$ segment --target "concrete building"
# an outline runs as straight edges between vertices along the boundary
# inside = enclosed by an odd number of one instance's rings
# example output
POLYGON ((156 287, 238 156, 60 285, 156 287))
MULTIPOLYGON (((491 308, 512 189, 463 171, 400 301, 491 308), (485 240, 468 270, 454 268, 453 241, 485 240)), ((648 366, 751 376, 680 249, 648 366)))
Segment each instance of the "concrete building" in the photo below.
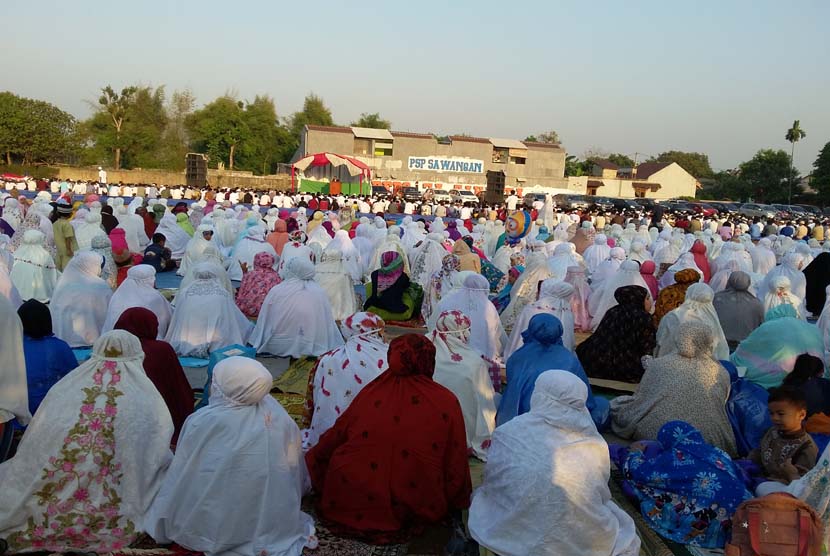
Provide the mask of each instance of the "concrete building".
POLYGON ((676 163, 646 162, 633 169, 630 175, 617 173, 614 177, 610 177, 610 168, 607 178, 605 168, 594 164, 591 176, 569 177, 569 189, 578 190, 583 194, 620 198, 641 198, 668 199, 680 197, 694 197, 700 185, 697 179, 676 163))
MULTIPOLYGON (((371 167, 374 185, 383 185, 390 189, 418 185, 429 188, 445 189, 465 189, 479 193, 486 188, 487 171, 503 171, 505 175, 505 190, 537 186, 567 188, 567 180, 564 176, 565 150, 558 144, 523 142, 511 139, 453 136, 440 140, 435 135, 364 128, 306 125, 302 133, 299 147, 291 162, 311 154, 326 152, 352 156, 371 167)), ((345 180, 348 176, 339 175, 337 170, 320 168, 313 178, 328 179, 335 177, 345 180)))
POLYGON ((595 177, 614 179, 618 177, 619 166, 607 160, 595 160, 592 165, 591 171, 591 175, 595 177))

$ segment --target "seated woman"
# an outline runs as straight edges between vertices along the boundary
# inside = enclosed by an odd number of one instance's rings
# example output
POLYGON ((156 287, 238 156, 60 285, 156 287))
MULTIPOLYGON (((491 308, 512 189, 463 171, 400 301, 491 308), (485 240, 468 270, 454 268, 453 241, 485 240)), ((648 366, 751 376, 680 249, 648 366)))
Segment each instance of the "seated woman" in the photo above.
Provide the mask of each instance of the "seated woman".
POLYGON ((808 417, 817 413, 824 413, 830 415, 830 381, 824 378, 825 369, 823 359, 805 352, 797 357, 792 371, 783 379, 783 385, 795 387, 804 393, 807 404, 807 413, 808 417))
POLYGON ((170 303, 155 287, 156 271, 152 265, 142 264, 133 267, 128 270, 126 278, 112 295, 108 307, 107 316, 102 329, 102 333, 113 329, 116 322, 123 312, 132 307, 145 307, 154 313, 158 322, 158 333, 160 338, 164 338, 172 316, 172 309, 170 303))
POLYGON ((98 254, 91 251, 83 251, 78 253, 71 259, 57 283, 50 305, 56 335, 73 347, 91 346, 100 335, 106 320, 108 304, 113 293, 109 285, 100 276, 104 259, 98 254))
POLYGON ((76 358, 68 344, 53 334, 51 314, 47 306, 31 298, 20 306, 17 312, 23 327, 23 349, 26 362, 26 375, 28 390, 30 414, 34 415, 48 392, 55 384, 78 365, 76 358))
POLYGON ((469 245, 461 239, 457 239, 453 245, 452 253, 458 257, 459 261, 459 271, 471 271, 479 273, 481 272, 481 260, 477 255, 473 253, 469 245))
POLYGON ((712 303, 715 309, 729 347, 730 351, 734 351, 738 345, 743 340, 764 321, 764 311, 762 302, 748 291, 751 284, 751 277, 743 271, 734 271, 729 276, 725 290, 715 293, 712 303))
POLYGON ((386 324, 379 316, 365 312, 358 312, 346 319, 340 326, 341 332, 346 340, 345 344, 321 356, 317 363, 310 381, 311 399, 306 402, 313 410, 310 427, 303 432, 303 448, 307 449, 317 444, 321 435, 331 428, 337 419, 348 407, 359 391, 387 369, 386 359, 388 346, 384 341, 382 334, 386 324))
POLYGON ((236 296, 236 303, 240 310, 249 318, 257 318, 265 298, 272 288, 282 281, 274 267, 276 262, 272 254, 264 252, 255 254, 252 271, 245 269, 239 289, 236 296))
POLYGON ((164 473, 173 457, 169 448, 174 428, 164 401, 142 368, 143 353, 138 338, 117 329, 102 336, 94 343, 91 358, 66 376, 50 390, 30 424, 14 457, 0 467, 0 537, 7 541, 11 552, 114 552, 128 547, 138 536, 145 513, 159 491, 164 473))
POLYGON ((275 356, 300 358, 306 356, 319 356, 343 344, 343 339, 336 325, 326 293, 314 280, 315 272, 314 265, 306 258, 296 257, 291 259, 283 270, 283 281, 272 288, 266 296, 261 308, 260 314, 250 340, 250 344, 257 349, 257 353, 267 353, 275 356))
POLYGON ((781 305, 790 305, 795 309, 798 318, 807 319, 803 310, 803 301, 795 296, 791 290, 791 280, 785 276, 778 276, 773 279, 766 282, 769 291, 762 292, 763 298, 764 314, 781 305))
POLYGON ((440 270, 432 273, 425 290, 422 304, 421 313, 425 320, 429 321, 435 309, 443 296, 447 295, 452 289, 453 278, 458 274, 460 266, 460 260, 455 254, 446 254, 442 261, 442 266, 440 270))
POLYGON ((470 345, 471 325, 470 319, 459 310, 441 312, 439 316, 435 328, 429 336, 436 348, 436 358, 434 380, 454 393, 460 403, 465 424, 467 447, 471 454, 485 462, 492 432, 495 428, 496 412, 495 394, 489 373, 489 363, 485 361, 481 353, 470 345))
POLYGON ((610 471, 608 447, 597 431, 585 404, 590 391, 580 379, 572 373, 558 370, 549 370, 539 375, 533 388, 530 411, 497 428, 493 436, 482 484, 476 492, 470 509, 468 522, 471 535, 481 546, 498 554, 546 556, 578 555, 583 556, 634 556, 639 554, 640 544, 633 520, 613 502, 608 486, 610 471))
POLYGON ((154 499, 142 526, 159 544, 174 542, 190 550, 209 554, 259 554, 301 556, 304 547, 316 548, 314 520, 300 509, 302 494, 306 488, 298 428, 280 404, 269 395, 273 377, 262 364, 249 358, 235 356, 219 361, 214 370, 209 405, 188 418, 177 447, 176 454, 162 484, 161 494, 154 499), (233 518, 229 519, 228 508, 233 508, 233 518))
POLYGON ((406 334, 391 341, 388 353, 389 369, 361 390, 349 407, 306 455, 306 461, 313 486, 320 498, 317 505, 317 515, 328 522, 336 533, 363 538, 378 544, 399 542, 421 532, 426 525, 436 523, 469 507, 471 488, 463 415, 455 395, 432 380, 436 353, 434 345, 422 335, 406 334))
POLYGON ((644 355, 650 355, 656 344, 656 330, 650 313, 650 298, 647 290, 641 286, 634 285, 620 288, 613 293, 618 305, 608 310, 594 333, 576 348, 576 353, 585 371, 589 377, 635 383, 639 381, 644 371, 641 360, 644 355))
POLYGON ((571 299, 576 290, 572 285, 554 278, 549 278, 541 284, 538 300, 525 307, 517 320, 504 353, 505 360, 509 359, 512 354, 523 345, 522 335, 527 328, 532 317, 538 314, 551 314, 560 320, 563 328, 563 345, 572 352, 575 347, 574 326, 574 318, 571 306, 571 299))
POLYGON ((676 338, 676 349, 670 355, 648 360, 645 372, 635 395, 616 397, 611 403, 612 430, 623 438, 655 440, 662 426, 669 421, 683 419, 700 431, 706 441, 732 455, 737 454, 735 438, 725 409, 730 389, 729 374, 713 358, 712 332, 709 328, 698 323, 685 323, 680 325, 676 338))
POLYGON ((185 420, 194 410, 194 399, 193 392, 173 348, 166 342, 157 340, 159 324, 156 315, 151 311, 142 307, 133 307, 124 311, 114 325, 115 329, 124 330, 139 338, 144 354, 143 367, 147 376, 157 388, 169 410, 174 424, 173 444, 176 442, 185 420))
POLYGON ((176 297, 176 305, 165 339, 180 356, 207 358, 213 350, 235 344, 245 344, 250 336, 253 326, 235 304, 232 296, 221 284, 213 268, 208 264, 198 263, 193 268, 194 280, 185 287, 180 289, 176 297))
POLYGON ((418 315, 423 296, 423 290, 418 284, 411 282, 409 278, 404 271, 404 259, 400 254, 394 251, 389 251, 382 254, 381 259, 381 267, 371 273, 371 282, 366 285, 366 300, 362 310, 375 313, 386 321, 407 321, 418 315))
POLYGON ((766 321, 740 343, 730 359, 736 367, 746 367, 746 372, 744 378, 767 389, 781 385, 786 375, 792 371, 798 355, 806 353, 823 359, 824 347, 822 335, 818 327, 798 318, 795 308, 785 303, 771 310, 765 317, 766 321))
POLYGON ((727 360, 729 356, 729 348, 718 317, 713 305, 714 291, 706 284, 701 282, 693 284, 687 289, 685 299, 681 305, 664 316, 657 329, 657 346, 654 353, 655 357, 660 357, 674 353, 678 345, 676 337, 684 323, 693 322, 706 326, 711 330, 713 342, 713 353, 716 360, 727 360))
POLYGON ((327 295, 335 320, 343 321, 358 310, 358 303, 354 288, 354 282, 339 241, 336 244, 334 240, 325 247, 315 270, 315 280, 327 295))
POLYGON ((660 290, 655 304, 654 317, 655 326, 659 325, 660 320, 668 313, 682 304, 685 299, 686 290, 693 284, 699 282, 701 278, 701 274, 697 271, 690 268, 678 271, 674 276, 675 283, 660 290))
POLYGON ((497 422, 499 426, 530 410, 534 385, 539 375, 550 367, 571 372, 581 379, 588 389, 586 405, 598 428, 602 428, 607 424, 609 412, 607 400, 593 397, 588 379, 577 357, 562 344, 563 331, 562 324, 555 316, 548 314, 539 314, 531 318, 527 328, 522 334, 524 343, 507 361, 507 387, 504 392, 499 407, 497 422))
POLYGON ((729 533, 732 515, 742 502, 753 497, 745 487, 741 473, 726 453, 706 443, 700 432, 691 425, 682 421, 670 421, 660 428, 656 442, 634 443, 627 452, 623 449, 618 462, 624 477, 624 491, 638 502, 642 514, 649 526, 662 536, 675 542, 707 548, 723 548, 729 533))
POLYGON ((4 297, 0 296, 0 335, 3 339, 3 348, 0 352, 0 418, 0 464, 4 461, 11 447, 15 424, 26 426, 32 417, 29 408, 30 401, 27 395, 27 372, 23 344, 24 333, 21 321, 16 315, 14 306, 4 297))
POLYGON ((22 245, 14 253, 14 263, 9 273, 10 278, 23 300, 36 299, 44 303, 48 303, 59 279, 59 274, 53 258, 46 247, 46 236, 40 230, 28 230, 24 233, 22 245))
POLYGON ((500 315, 509 304, 510 300, 510 294, 513 286, 520 276, 523 269, 523 267, 512 266, 507 273, 507 281, 503 288, 499 291, 497 295, 491 297, 490 300, 497 310, 500 315))

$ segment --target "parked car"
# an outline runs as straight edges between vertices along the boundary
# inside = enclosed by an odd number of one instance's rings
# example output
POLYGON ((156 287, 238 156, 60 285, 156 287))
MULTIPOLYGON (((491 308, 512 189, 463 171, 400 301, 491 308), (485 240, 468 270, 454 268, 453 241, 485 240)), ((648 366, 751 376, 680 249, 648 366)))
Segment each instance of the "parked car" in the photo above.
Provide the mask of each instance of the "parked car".
POLYGON ((592 203, 591 206, 592 209, 605 210, 613 210, 615 206, 613 199, 607 197, 589 196, 587 199, 592 203))
POLYGON ((450 203, 452 202, 452 198, 448 192, 443 190, 435 189, 427 189, 424 193, 424 198, 430 198, 434 202, 441 202, 450 203))
POLYGON ((643 209, 649 211, 653 210, 655 206, 661 204, 658 200, 653 199, 649 198, 637 198, 636 201, 639 205, 643 207, 643 209))
POLYGON ((773 207, 770 206, 752 203, 744 203, 738 211, 742 215, 748 217, 775 218, 778 211, 773 207))
POLYGON ((523 202, 524 206, 528 208, 533 208, 533 203, 538 201, 545 202, 546 193, 531 192, 524 195, 523 202))
POLYGON ((821 210, 817 207, 813 205, 803 204, 799 204, 801 205, 794 205, 801 208, 806 212, 811 214, 812 215, 820 215, 822 214, 821 210))
POLYGON ((478 203, 478 198, 473 192, 465 190, 451 190, 449 194, 453 202, 470 203, 478 203))
POLYGON ((422 200, 422 195, 420 191, 417 187, 404 187, 401 191, 403 199, 406 201, 416 202, 422 200))
POLYGON ((585 195, 571 194, 558 194, 554 196, 554 200, 557 206, 565 210, 586 209, 591 205, 591 201, 585 195))
POLYGON ((616 198, 612 199, 614 208, 619 211, 635 211, 644 209, 642 205, 633 199, 628 199, 616 198))
POLYGON ((711 205, 707 203, 689 202, 688 204, 692 209, 695 214, 701 214, 705 217, 710 217, 717 214, 719 212, 716 208, 711 205))
POLYGON ((375 197, 383 197, 388 196, 390 192, 389 191, 388 189, 382 186, 374 186, 373 184, 372 189, 372 196, 375 197))

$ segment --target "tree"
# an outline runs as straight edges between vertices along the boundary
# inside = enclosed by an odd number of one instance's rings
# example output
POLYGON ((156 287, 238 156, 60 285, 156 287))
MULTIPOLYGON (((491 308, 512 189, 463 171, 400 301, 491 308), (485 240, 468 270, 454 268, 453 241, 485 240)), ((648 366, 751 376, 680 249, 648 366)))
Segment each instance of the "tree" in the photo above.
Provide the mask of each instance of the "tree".
POLYGON ((823 198, 830 196, 830 141, 822 149, 814 162, 811 185, 819 194, 823 198))
POLYGON ((530 135, 524 139, 525 142, 535 142, 553 144, 560 144, 560 140, 557 132, 553 130, 541 133, 537 135, 530 135))
MULTIPOLYGON (((800 120, 795 120, 791 128, 787 132, 785 136, 786 140, 791 143, 791 153, 790 158, 791 166, 794 166, 794 152, 795 144, 801 139, 806 138, 806 133, 800 127, 800 120)), ((791 203, 792 193, 792 183, 790 183, 790 188, 788 196, 788 204, 791 203)), ((793 169, 793 174, 795 173, 793 169)))
POLYGON ((757 202, 774 203, 784 203, 788 198, 788 184, 796 181, 797 175, 791 164, 790 156, 783 150, 766 149, 758 151, 752 159, 740 165, 739 174, 740 180, 743 184, 743 198, 753 197, 757 202))
POLYGON ((227 95, 218 98, 186 118, 186 126, 193 138, 193 145, 200 152, 206 152, 214 160, 226 161, 230 170, 234 169, 236 150, 250 138, 250 131, 244 113, 244 103, 227 95))
POLYGON ((285 125, 289 131, 290 139, 283 147, 281 155, 282 160, 289 160, 298 147, 300 142, 300 136, 305 125, 311 125, 334 126, 334 121, 331 112, 325 105, 323 99, 317 96, 313 93, 309 93, 305 98, 302 110, 293 114, 286 120, 285 125))
POLYGON ((590 164, 586 161, 581 161, 574 155, 567 155, 565 162, 565 167, 564 172, 565 176, 581 176, 585 175, 589 172, 590 168, 589 169, 590 164))
POLYGON ((250 133, 250 137, 241 150, 238 167, 262 174, 268 174, 274 170, 286 143, 290 142, 288 130, 279 125, 276 109, 273 100, 267 96, 256 96, 254 100, 246 105, 244 117, 250 133))
POLYGON ((77 131, 77 123, 74 117, 47 102, 17 96, 9 92, 0 93, 0 152, 3 152, 6 164, 12 164, 15 158, 20 159, 24 165, 39 162, 48 162, 65 161, 74 156, 79 147, 77 131))
POLYGON ((714 174, 707 155, 702 153, 677 151, 666 151, 649 161, 667 163, 675 162, 697 179, 712 178, 714 174))
POLYGON ((627 168, 633 168, 635 164, 634 163, 633 159, 624 154, 616 153, 608 155, 607 160, 613 163, 620 167, 627 168))
POLYGON ((98 98, 98 103, 106 114, 110 116, 115 133, 112 147, 115 155, 114 166, 117 171, 121 168, 121 153, 122 149, 121 134, 123 124, 138 88, 139 87, 133 86, 123 88, 120 94, 114 91, 110 84, 102 89, 102 95, 98 98))
POLYGON ((391 122, 380 117, 379 113, 362 113, 360 117, 357 121, 350 124, 351 126, 367 128, 382 129, 391 129, 391 122))

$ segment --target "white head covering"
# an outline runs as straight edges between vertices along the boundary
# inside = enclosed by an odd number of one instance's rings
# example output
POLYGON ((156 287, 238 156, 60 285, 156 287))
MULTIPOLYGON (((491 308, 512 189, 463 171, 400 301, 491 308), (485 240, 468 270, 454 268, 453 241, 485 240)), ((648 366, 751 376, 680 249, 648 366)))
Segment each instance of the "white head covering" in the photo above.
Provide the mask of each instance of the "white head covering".
MULTIPOLYGON (((103 335, 95 342, 90 359, 68 374, 50 389, 29 426, 14 458, 0 466, 0 534, 9 539, 19 532, 24 540, 32 523, 44 529, 43 546, 34 549, 65 553, 76 549, 64 532, 56 532, 48 524, 71 520, 72 527, 88 528, 93 532, 83 535, 83 549, 103 553, 120 551, 131 544, 141 529, 139 524, 159 491, 163 477, 172 457, 169 447, 174 428, 167 406, 155 386, 145 374, 142 364, 144 356, 139 339, 124 331, 116 330, 103 335)), ((11 545, 12 550, 32 550, 32 544, 17 546, 11 545)))
POLYGON ((553 251, 553 255, 548 261, 548 267, 551 272, 553 278, 563 279, 566 274, 569 267, 574 266, 582 266, 576 254, 575 245, 571 243, 565 242, 557 244, 553 251))
POLYGON ((79 251, 68 263, 56 286, 50 305, 55 335, 66 342, 72 347, 91 346, 99 336, 107 315, 107 306, 112 295, 112 290, 100 276, 104 260, 100 254, 92 251, 79 251))
POLYGON ((703 278, 703 273, 701 269, 699 269, 694 259, 694 254, 690 252, 686 252, 681 255, 674 264, 671 265, 660 278, 659 285, 661 289, 667 287, 676 283, 674 277, 676 273, 682 270, 689 269, 695 270, 703 278))
POLYGON ((766 282, 769 289, 765 292, 763 300, 764 310, 765 314, 772 309, 780 305, 788 304, 792 306, 800 318, 804 318, 804 312, 802 309, 802 301, 792 293, 790 279, 783 275, 779 275, 766 282))
MULTIPOLYGON (((650 291, 640 272, 640 266, 637 262, 630 260, 626 260, 620 266, 616 273, 606 280, 603 284, 601 289, 594 291, 589 300, 589 308, 590 312, 593 316, 592 323, 592 329, 595 331, 609 309, 618 305, 617 301, 614 294, 619 288, 633 285, 642 286, 648 293, 650 291)), ((650 292, 647 296, 651 297, 650 292)))
POLYGON ((170 304, 155 288, 156 271, 153 266, 143 264, 128 268, 127 277, 113 294, 110 300, 102 332, 112 330, 123 312, 132 307, 143 307, 153 312, 158 320, 158 339, 164 338, 172 316, 172 310, 170 304))
POLYGON ((165 339, 179 355, 207 358, 212 351, 234 344, 244 345, 250 335, 253 325, 240 310, 235 303, 233 297, 221 284, 213 266, 205 263, 199 263, 193 267, 193 281, 179 291, 176 298, 176 306, 165 339))
POLYGON ((712 303, 714 296, 712 289, 705 283, 699 282, 692 285, 686 290, 685 301, 681 305, 664 316, 659 325, 657 333, 657 345, 655 357, 661 357, 677 352, 676 342, 681 324, 688 322, 696 322, 704 325, 712 331, 714 344, 713 349, 713 356, 718 360, 729 360, 729 348, 717 314, 712 303))
POLYGON ((92 240, 97 235, 105 233, 102 224, 102 217, 100 212, 91 212, 86 218, 78 227, 75 232, 76 240, 80 250, 90 249, 92 240))
POLYGON ((512 330, 515 322, 521 313, 525 306, 537 299, 541 282, 553 277, 562 279, 558 276, 554 276, 549 267, 545 254, 541 252, 532 252, 527 256, 525 270, 516 281, 510 291, 510 302, 501 315, 501 322, 506 330, 512 330))
POLYGON ((592 283, 591 282, 592 291, 596 292, 603 283, 606 280, 615 274, 625 259, 625 251, 619 247, 615 247, 610 250, 608 258, 599 264, 595 272, 591 275, 592 283))
POLYGON ((508 360, 511 355, 524 345, 522 334, 528 327, 533 316, 543 313, 550 314, 557 317, 562 324, 563 332, 562 340, 565 347, 573 351, 575 347, 574 325, 574 316, 571 306, 572 298, 576 290, 572 284, 553 278, 549 278, 542 283, 538 300, 526 306, 515 323, 511 333, 510 338, 504 351, 504 361, 508 360))
POLYGON ((22 300, 16 287, 11 280, 10 276, 4 264, 0 263, 0 297, 5 297, 12 305, 16 309, 22 304, 22 300))
POLYGON ((772 269, 767 275, 760 287, 760 292, 766 292, 770 290, 770 284, 777 276, 785 276, 790 280, 792 293, 800 300, 806 299, 806 278, 802 271, 803 256, 795 252, 790 252, 785 255, 780 265, 772 269))
POLYGON ((48 304, 58 280, 58 273, 53 258, 45 248, 46 236, 38 230, 29 230, 24 233, 23 243, 14 253, 14 264, 10 273, 10 278, 18 290, 23 300, 35 299, 48 304))
POLYGON ((594 243, 587 248, 583 254, 583 259, 587 268, 591 273, 595 272, 600 263, 609 257, 611 249, 607 242, 607 236, 603 234, 597 234, 594 239, 594 243))
POLYGON ((234 249, 230 264, 228 270, 228 275, 231 280, 237 281, 241 281, 243 275, 242 270, 241 263, 245 263, 250 270, 254 265, 254 258, 258 253, 263 252, 271 254, 278 265, 280 258, 271 244, 265 241, 263 228, 259 226, 254 226, 247 229, 246 234, 234 249))
POLYGON ((14 306, 4 297, 0 296, 0 335, 3 339, 3 348, 0 352, 0 423, 5 423, 17 417, 21 424, 26 425, 31 417, 29 412, 26 367, 23 350, 23 328, 14 306))
POLYGON ((498 428, 493 435, 484 482, 474 495, 469 516, 469 531, 480 545, 500 554, 516 554, 540 556, 578 555, 583 556, 637 556, 640 545, 633 520, 614 503, 609 490, 610 462, 607 445, 599 434, 585 405, 588 394, 587 386, 571 372, 550 369, 538 376, 533 390, 530 412, 519 416, 498 428))

